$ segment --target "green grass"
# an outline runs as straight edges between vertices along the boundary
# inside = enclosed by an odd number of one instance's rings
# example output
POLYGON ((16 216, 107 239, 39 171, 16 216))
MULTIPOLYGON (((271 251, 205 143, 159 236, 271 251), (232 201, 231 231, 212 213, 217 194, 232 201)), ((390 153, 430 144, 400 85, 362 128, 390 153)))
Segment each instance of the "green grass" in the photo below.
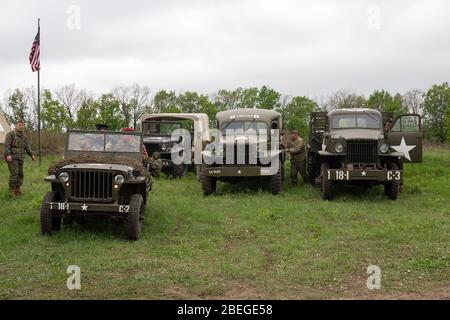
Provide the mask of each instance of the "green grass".
POLYGON ((46 158, 41 167, 27 162, 24 189, 26 196, 10 202, 7 195, 7 169, 4 162, 0 166, 0 299, 45 298, 163 298, 302 298, 379 297, 417 292, 433 292, 435 288, 450 287, 450 150, 425 150, 424 164, 406 165, 403 191, 397 201, 387 200, 380 185, 364 191, 355 187, 340 188, 332 201, 321 201, 318 187, 302 184, 294 189, 286 178, 282 194, 277 196, 254 185, 218 185, 219 195, 204 197, 193 173, 183 180, 158 179, 148 201, 142 240, 135 242, 126 241, 124 227, 106 221, 86 227, 76 225, 64 227, 56 236, 42 237, 39 233, 39 205, 49 186, 42 181, 51 159, 46 158), (382 269, 382 289, 374 293, 366 289, 366 267, 377 264, 382 269), (66 287, 67 265, 80 265, 82 290, 69 291, 66 287))

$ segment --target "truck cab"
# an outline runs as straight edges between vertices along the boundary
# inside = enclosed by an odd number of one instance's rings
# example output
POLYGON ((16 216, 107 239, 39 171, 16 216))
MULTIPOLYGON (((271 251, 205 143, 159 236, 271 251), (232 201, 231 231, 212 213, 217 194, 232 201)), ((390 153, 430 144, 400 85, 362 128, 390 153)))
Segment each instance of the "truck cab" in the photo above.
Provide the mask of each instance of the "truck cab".
POLYGON ((404 114, 393 120, 392 113, 383 113, 373 109, 361 109, 339 109, 327 112, 315 112, 310 115, 310 134, 307 149, 307 170, 308 176, 312 183, 320 182, 323 199, 330 199, 332 195, 332 187, 340 183, 350 183, 366 185, 371 184, 384 184, 385 194, 392 199, 397 199, 403 179, 403 163, 416 163, 422 161, 422 136, 421 117, 416 114, 404 114))
POLYGON ((257 180, 269 184, 273 194, 281 193, 282 178, 284 170, 284 153, 281 147, 279 133, 282 129, 281 114, 272 110, 250 109, 238 109, 219 112, 216 116, 218 134, 216 148, 212 150, 204 150, 203 155, 205 160, 200 173, 200 178, 203 191, 206 196, 216 191, 216 182, 221 181, 233 183, 244 180, 257 180))

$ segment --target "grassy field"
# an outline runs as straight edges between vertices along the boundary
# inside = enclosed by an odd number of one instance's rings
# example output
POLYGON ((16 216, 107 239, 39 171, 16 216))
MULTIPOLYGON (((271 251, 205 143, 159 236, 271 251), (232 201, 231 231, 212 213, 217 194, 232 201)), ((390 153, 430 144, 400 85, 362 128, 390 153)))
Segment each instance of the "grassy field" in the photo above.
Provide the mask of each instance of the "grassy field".
POLYGON ((217 196, 204 197, 193 173, 183 180, 161 179, 155 182, 146 211, 146 217, 142 239, 136 242, 125 241, 124 227, 107 222, 84 227, 77 224, 63 228, 56 236, 42 237, 39 233, 39 205, 49 186, 42 181, 51 159, 46 158, 42 167, 26 162, 25 197, 10 202, 7 195, 7 169, 4 161, 0 167, 0 299, 143 298, 165 299, 170 298, 274 298, 279 299, 322 298, 450 298, 450 150, 430 149, 425 151, 423 164, 405 166, 404 187, 398 201, 386 199, 381 186, 365 190, 354 187, 341 188, 330 202, 321 200, 318 187, 302 184, 294 189, 286 178, 282 195, 275 196, 257 186, 219 184, 217 196), (382 272, 381 290, 369 291, 366 286, 368 265, 378 265, 382 272), (68 265, 78 265, 81 269, 81 290, 68 290, 66 286, 68 265))

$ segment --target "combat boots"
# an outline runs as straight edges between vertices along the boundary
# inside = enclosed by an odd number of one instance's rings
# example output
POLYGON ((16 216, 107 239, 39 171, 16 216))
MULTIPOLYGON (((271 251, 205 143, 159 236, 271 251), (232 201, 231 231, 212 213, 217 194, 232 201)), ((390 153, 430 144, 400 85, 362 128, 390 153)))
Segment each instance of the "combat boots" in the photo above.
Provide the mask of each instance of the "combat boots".
POLYGON ((14 187, 10 187, 9 192, 9 198, 14 199, 16 198, 16 188, 14 187))
POLYGON ((16 197, 17 196, 23 196, 23 194, 20 188, 20 187, 21 186, 15 188, 16 197))

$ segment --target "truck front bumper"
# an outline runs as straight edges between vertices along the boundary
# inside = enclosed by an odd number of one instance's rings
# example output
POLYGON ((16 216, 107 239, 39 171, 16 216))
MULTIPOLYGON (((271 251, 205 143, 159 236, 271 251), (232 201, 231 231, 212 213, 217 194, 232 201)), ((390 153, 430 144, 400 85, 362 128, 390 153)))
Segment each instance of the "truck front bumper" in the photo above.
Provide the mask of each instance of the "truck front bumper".
POLYGON ((325 174, 325 178, 332 181, 373 181, 382 183, 387 182, 394 182, 396 181, 401 182, 403 178, 403 174, 402 170, 388 170, 384 169, 378 170, 358 170, 336 169, 328 169, 325 174))
POLYGON ((52 215, 69 215, 73 214, 80 215, 85 215, 101 213, 107 213, 113 215, 127 215, 130 211, 130 205, 106 204, 93 203, 63 202, 47 202, 41 205, 44 207, 42 208, 49 209, 52 215))
POLYGON ((222 166, 218 167, 212 167, 206 168, 206 172, 207 176, 214 177, 248 177, 269 176, 273 175, 278 172, 278 168, 267 167, 261 166, 241 166, 243 167, 235 166, 222 166))

